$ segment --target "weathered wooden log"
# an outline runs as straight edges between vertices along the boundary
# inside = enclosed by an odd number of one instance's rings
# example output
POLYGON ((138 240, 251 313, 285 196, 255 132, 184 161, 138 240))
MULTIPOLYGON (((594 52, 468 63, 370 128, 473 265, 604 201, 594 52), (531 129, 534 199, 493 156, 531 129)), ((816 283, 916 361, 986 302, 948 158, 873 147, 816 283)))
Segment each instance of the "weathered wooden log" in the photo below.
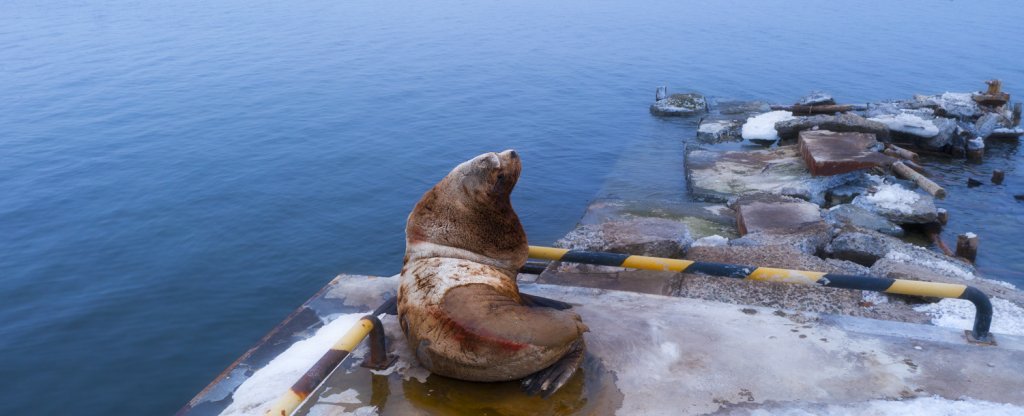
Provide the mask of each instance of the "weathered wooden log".
POLYGON ((886 144, 886 150, 890 150, 898 157, 902 159, 914 161, 915 162, 919 162, 919 155, 914 152, 898 146, 891 144, 886 144))
POLYGON ((795 106, 772 106, 771 110, 780 110, 788 112, 793 112, 793 116, 808 116, 814 114, 828 114, 845 113, 851 111, 856 110, 853 105, 833 105, 811 106, 795 106))
POLYGON ((957 241, 956 251, 955 255, 958 257, 962 257, 972 262, 975 262, 980 241, 979 237, 976 234, 969 232, 958 236, 957 241))
POLYGON ((887 155, 897 159, 901 159, 904 164, 914 170, 923 175, 928 176, 926 169, 922 166, 910 160, 902 159, 900 155, 897 151, 887 148, 883 150, 883 153, 887 155))
POLYGON ((998 185, 1003 183, 1005 176, 1005 175, 1004 171, 1000 170, 994 170, 992 174, 991 180, 992 182, 993 183, 998 185))
POLYGON ((943 188, 934 182, 915 171, 906 165, 901 161, 897 161, 892 164, 892 169, 896 174, 905 179, 912 180, 919 186, 933 196, 940 199, 945 198, 946 192, 943 188))

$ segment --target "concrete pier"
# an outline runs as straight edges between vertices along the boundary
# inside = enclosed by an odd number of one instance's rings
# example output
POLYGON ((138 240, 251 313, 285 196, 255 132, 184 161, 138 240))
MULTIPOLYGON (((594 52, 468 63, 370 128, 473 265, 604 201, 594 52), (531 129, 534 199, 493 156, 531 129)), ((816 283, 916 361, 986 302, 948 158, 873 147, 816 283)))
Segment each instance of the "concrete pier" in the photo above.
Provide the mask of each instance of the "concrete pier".
MULTIPOLYGON (((309 415, 389 414, 402 415, 487 414, 745 414, 757 409, 814 411, 893 403, 910 403, 914 400, 976 406, 991 406, 1023 412, 1024 337, 996 333, 997 346, 968 344, 961 329, 721 303, 710 301, 611 290, 523 283, 521 291, 572 303, 591 330, 586 336, 589 355, 583 369, 563 390, 547 400, 525 396, 515 383, 470 383, 429 375, 411 356, 394 316, 383 319, 392 352, 400 357, 393 369, 375 373, 358 365, 365 346, 356 351, 357 358, 344 363, 296 414, 309 415)), ((394 293, 397 278, 341 275, 201 393, 180 414, 199 415, 218 414, 232 402, 237 390, 270 389, 246 384, 246 380, 297 343, 312 336, 341 313, 365 313, 394 293)), ((287 363, 302 368, 302 359, 287 363)))

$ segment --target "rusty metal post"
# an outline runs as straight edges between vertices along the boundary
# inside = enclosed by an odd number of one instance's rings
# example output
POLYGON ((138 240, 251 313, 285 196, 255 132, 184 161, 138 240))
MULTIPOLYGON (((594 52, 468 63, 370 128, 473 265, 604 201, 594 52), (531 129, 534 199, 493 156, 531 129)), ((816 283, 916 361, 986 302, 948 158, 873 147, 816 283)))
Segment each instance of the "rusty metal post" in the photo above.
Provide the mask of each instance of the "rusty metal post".
POLYGON ((1005 175, 1004 171, 1000 170, 994 170, 991 179, 992 183, 998 185, 1003 183, 1005 176, 1005 175))
POLYGON ((362 318, 367 319, 374 324, 368 336, 368 342, 370 350, 370 354, 364 360, 361 366, 372 369, 379 370, 383 370, 391 366, 397 360, 397 356, 388 354, 387 347, 386 336, 384 332, 382 322, 374 315, 368 315, 362 318))
POLYGON ((975 262, 980 241, 979 237, 975 234, 968 231, 967 233, 959 235, 957 239, 956 256, 965 258, 971 262, 975 262))

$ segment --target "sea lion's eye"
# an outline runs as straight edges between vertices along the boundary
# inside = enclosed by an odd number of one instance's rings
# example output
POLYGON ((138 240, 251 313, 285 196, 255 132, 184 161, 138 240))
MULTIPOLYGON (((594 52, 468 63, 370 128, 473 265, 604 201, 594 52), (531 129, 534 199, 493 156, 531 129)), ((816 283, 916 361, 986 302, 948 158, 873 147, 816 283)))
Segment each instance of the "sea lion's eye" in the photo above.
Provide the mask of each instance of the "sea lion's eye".
POLYGON ((498 174, 497 176, 497 180, 499 181, 503 181, 505 177, 505 175, 503 174, 498 174))

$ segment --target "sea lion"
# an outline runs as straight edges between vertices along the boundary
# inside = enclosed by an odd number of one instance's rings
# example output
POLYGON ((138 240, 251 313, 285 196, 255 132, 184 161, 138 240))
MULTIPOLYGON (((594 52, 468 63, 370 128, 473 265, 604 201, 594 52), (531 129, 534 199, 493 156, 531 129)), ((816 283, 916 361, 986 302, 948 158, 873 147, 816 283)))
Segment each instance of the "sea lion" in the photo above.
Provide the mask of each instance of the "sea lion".
POLYGON ((522 163, 514 150, 499 153, 487 153, 460 164, 423 196, 409 216, 406 229, 406 251, 397 298, 399 321, 418 362, 433 373, 462 380, 489 382, 522 379, 527 393, 548 396, 564 384, 578 368, 584 356, 583 332, 588 331, 578 314, 566 310, 570 305, 520 293, 516 281, 517 272, 529 256, 526 235, 510 201, 510 195, 519 177, 522 163))

